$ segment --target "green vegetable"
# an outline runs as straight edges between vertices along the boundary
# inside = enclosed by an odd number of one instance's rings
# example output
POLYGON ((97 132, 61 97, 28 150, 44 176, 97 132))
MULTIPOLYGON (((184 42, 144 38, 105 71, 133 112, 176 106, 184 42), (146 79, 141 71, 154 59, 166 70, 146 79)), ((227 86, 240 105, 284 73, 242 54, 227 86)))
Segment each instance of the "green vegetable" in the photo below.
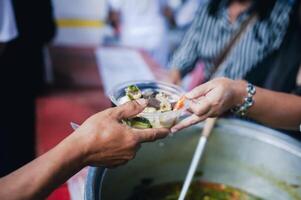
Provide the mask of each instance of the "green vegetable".
POLYGON ((126 95, 130 98, 128 99, 133 100, 141 98, 142 94, 139 88, 135 85, 131 85, 129 86, 125 89, 126 95))
POLYGON ((126 124, 134 128, 141 129, 152 128, 152 126, 149 120, 145 118, 141 117, 137 117, 130 119, 126 120, 126 124))

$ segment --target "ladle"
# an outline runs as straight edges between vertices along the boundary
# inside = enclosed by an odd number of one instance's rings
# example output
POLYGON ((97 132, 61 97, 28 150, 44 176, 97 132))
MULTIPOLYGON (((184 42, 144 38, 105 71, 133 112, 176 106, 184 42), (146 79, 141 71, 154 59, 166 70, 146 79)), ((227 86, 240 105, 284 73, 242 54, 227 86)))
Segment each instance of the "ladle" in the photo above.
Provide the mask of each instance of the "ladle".
POLYGON ((182 187, 180 195, 178 199, 179 200, 184 200, 185 198, 193 178, 200 160, 202 156, 208 137, 209 137, 216 122, 217 118, 208 118, 205 122, 199 141, 194 154, 187 174, 185 180, 184 184, 182 187))

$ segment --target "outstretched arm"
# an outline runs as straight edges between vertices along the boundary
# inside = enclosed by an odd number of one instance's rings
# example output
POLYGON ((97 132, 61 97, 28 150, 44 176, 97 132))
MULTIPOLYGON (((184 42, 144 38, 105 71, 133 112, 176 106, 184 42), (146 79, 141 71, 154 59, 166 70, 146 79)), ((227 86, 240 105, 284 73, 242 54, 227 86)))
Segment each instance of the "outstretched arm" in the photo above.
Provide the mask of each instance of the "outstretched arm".
POLYGON ((74 174, 87 165, 113 167, 123 164, 134 158, 135 154, 141 143, 155 140, 167 136, 169 130, 165 129, 148 129, 140 130, 131 128, 119 122, 123 119, 132 117, 138 114, 146 107, 147 103, 144 99, 140 101, 133 101, 116 108, 112 108, 94 115, 84 122, 76 131, 51 150, 18 170, 0 179, 0 199, 6 200, 10 200, 44 199, 50 192, 63 183, 74 174))
MULTIPOLYGON (((292 130, 298 130, 301 123, 301 97, 295 95, 284 93, 276 92, 269 90, 257 87, 257 93, 254 97, 255 101, 254 107, 251 107, 247 115, 247 116, 272 127, 285 129, 292 130)), ((246 95, 245 91, 246 83, 242 82, 239 86, 242 94, 238 96, 239 99, 246 97, 241 95, 246 95)))
MULTIPOLYGON (((172 128, 172 132, 182 129, 210 117, 217 117, 235 106, 243 104, 244 99, 247 95, 246 88, 247 84, 245 81, 237 80, 233 80, 225 78, 218 78, 201 85, 185 95, 189 99, 190 109, 193 115, 185 119, 172 128)), ((254 96, 255 104, 247 111, 247 116, 257 121, 275 128, 280 128, 294 130, 298 130, 301 123, 301 97, 295 95, 276 92, 256 87, 257 92, 254 96)))

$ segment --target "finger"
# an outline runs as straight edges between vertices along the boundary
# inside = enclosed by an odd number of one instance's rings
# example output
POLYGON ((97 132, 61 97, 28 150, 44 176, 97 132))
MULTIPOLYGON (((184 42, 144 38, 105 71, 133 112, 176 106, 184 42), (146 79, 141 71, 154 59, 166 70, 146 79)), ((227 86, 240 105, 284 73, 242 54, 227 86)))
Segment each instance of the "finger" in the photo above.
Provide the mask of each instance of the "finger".
POLYGON ((209 85, 210 85, 207 81, 207 83, 201 85, 195 88, 189 92, 188 93, 187 92, 185 96, 189 99, 193 99, 203 96, 205 96, 209 89, 209 85))
POLYGON ((167 136, 170 132, 170 130, 166 128, 154 128, 150 129, 136 129, 133 131, 136 135, 138 140, 140 143, 147 142, 155 141, 155 140, 163 138, 167 136))
POLYGON ((181 130, 197 123, 201 121, 202 121, 208 117, 206 115, 202 116, 198 116, 194 114, 194 115, 191 116, 181 121, 177 124, 171 128, 171 132, 173 133, 181 130))
POLYGON ((188 115, 192 115, 193 113, 193 112, 189 106, 185 111, 184 109, 184 114, 188 115))
POLYGON ((189 107, 192 112, 196 115, 201 116, 207 113, 207 111, 208 113, 211 107, 211 104, 209 102, 206 98, 204 98, 194 101, 189 101, 189 107))
POLYGON ((139 99, 137 100, 131 101, 120 106, 115 108, 114 112, 116 116, 118 119, 129 118, 133 117, 142 112, 147 105, 148 101, 144 99, 139 99))

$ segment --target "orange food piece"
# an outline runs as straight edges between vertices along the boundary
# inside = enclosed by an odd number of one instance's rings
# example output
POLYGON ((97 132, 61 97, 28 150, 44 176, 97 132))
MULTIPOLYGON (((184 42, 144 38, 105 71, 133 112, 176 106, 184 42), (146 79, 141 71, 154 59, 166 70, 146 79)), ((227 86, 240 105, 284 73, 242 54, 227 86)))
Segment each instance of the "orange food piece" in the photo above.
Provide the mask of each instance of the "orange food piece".
POLYGON ((175 105, 173 110, 178 110, 183 108, 185 104, 186 97, 184 96, 182 96, 175 105))

